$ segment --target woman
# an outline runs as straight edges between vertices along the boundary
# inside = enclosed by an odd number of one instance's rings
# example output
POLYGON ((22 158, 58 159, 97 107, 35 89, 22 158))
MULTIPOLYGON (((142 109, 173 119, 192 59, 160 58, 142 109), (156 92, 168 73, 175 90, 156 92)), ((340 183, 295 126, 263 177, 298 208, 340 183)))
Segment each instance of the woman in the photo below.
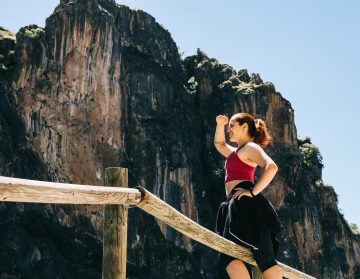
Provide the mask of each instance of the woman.
MULTIPOLYGON (((275 257, 279 243, 276 238, 283 227, 273 206, 261 193, 273 179, 278 169, 275 163, 263 150, 271 140, 265 122, 246 113, 238 113, 231 117, 227 130, 229 141, 237 143, 238 149, 226 144, 224 127, 228 122, 228 117, 219 114, 216 118, 217 123, 214 142, 216 149, 227 158, 225 164, 225 186, 227 201, 221 204, 217 219, 217 231, 220 235, 252 250, 255 259, 264 279, 273 279, 282 278, 281 268, 277 264, 275 257), (263 170, 262 175, 254 185, 254 174, 256 166, 260 166, 263 170)), ((230 279, 246 279, 251 278, 251 265, 240 260, 220 253, 221 268, 226 271, 230 279)))

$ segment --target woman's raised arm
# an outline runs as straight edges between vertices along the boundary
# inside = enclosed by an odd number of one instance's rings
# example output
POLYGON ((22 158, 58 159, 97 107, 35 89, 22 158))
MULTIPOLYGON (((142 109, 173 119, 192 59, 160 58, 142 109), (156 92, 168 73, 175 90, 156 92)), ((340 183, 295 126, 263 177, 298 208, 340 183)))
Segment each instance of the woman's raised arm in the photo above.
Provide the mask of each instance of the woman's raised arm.
POLYGON ((227 144, 226 145, 226 140, 225 136, 224 127, 228 122, 228 118, 224 115, 218 115, 216 118, 216 122, 217 124, 214 139, 214 143, 215 147, 223 156, 228 157, 233 151, 231 146, 227 144))

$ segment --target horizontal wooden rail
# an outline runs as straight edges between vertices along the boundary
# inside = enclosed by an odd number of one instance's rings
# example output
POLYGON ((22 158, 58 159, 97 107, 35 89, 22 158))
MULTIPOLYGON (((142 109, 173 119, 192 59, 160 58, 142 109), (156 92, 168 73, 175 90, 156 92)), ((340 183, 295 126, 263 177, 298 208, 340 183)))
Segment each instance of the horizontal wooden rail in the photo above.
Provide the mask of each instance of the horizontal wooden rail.
MULTIPOLYGON (((142 187, 136 187, 142 194, 141 202, 136 205, 138 207, 162 221, 166 223, 173 228, 192 239, 197 241, 215 250, 233 257, 241 259, 251 264, 257 266, 251 251, 230 241, 203 227, 182 214, 172 207, 142 187)), ((282 269, 283 276, 292 279, 300 279, 304 278, 309 279, 314 277, 310 276, 295 269, 278 262, 278 264, 282 269)))
POLYGON ((141 194, 138 190, 134 189, 115 187, 96 186, 72 184, 48 182, 22 179, 0 176, 0 201, 25 202, 45 203, 68 204, 112 204, 135 205, 141 200, 141 194))
MULTIPOLYGON (((215 250, 245 261, 255 266, 256 264, 251 251, 226 239, 196 223, 142 187, 136 187, 136 189, 127 188, 98 186, 58 183, 13 178, 0 176, 0 201, 17 202, 51 203, 62 204, 112 204, 135 205, 190 238, 199 242, 215 250)), ((282 269, 283 276, 292 279, 315 279, 315 277, 310 276, 295 269, 278 262, 278 264, 282 269)))

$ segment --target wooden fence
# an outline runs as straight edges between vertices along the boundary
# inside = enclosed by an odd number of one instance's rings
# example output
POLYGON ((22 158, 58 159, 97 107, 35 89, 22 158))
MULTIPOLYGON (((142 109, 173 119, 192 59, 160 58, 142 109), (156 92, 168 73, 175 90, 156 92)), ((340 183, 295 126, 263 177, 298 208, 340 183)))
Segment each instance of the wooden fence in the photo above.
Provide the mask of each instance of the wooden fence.
MULTIPOLYGON (((131 189, 127 188, 128 184, 128 172, 126 168, 107 168, 105 174, 105 186, 95 186, 47 182, 14 178, 0 176, 0 201, 72 204, 104 204, 104 233, 102 279, 126 279, 127 218, 128 206, 132 205, 142 209, 186 236, 215 250, 242 260, 252 265, 254 273, 256 279, 262 278, 261 272, 257 267, 251 251, 226 239, 196 223, 142 187, 131 189)), ((279 262, 284 278, 315 278, 279 262)))

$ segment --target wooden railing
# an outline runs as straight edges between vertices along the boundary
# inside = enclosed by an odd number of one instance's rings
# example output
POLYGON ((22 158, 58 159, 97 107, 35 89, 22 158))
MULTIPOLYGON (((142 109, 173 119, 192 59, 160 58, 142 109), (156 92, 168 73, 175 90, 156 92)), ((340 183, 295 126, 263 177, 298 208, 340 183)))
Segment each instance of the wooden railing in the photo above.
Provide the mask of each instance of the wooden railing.
MULTIPOLYGON (((142 187, 137 187, 133 189, 123 188, 127 186, 127 169, 121 168, 108 168, 105 175, 105 184, 112 187, 69 184, 20 179, 0 176, 0 201, 73 204, 104 204, 104 236, 103 259, 103 279, 125 279, 126 271, 127 214, 127 206, 134 205, 152 215, 188 237, 205 245, 215 250, 247 262, 253 266, 256 279, 262 278, 260 271, 257 267, 251 251, 226 239, 196 223, 142 187)), ((284 278, 315 278, 279 262, 284 278)))

